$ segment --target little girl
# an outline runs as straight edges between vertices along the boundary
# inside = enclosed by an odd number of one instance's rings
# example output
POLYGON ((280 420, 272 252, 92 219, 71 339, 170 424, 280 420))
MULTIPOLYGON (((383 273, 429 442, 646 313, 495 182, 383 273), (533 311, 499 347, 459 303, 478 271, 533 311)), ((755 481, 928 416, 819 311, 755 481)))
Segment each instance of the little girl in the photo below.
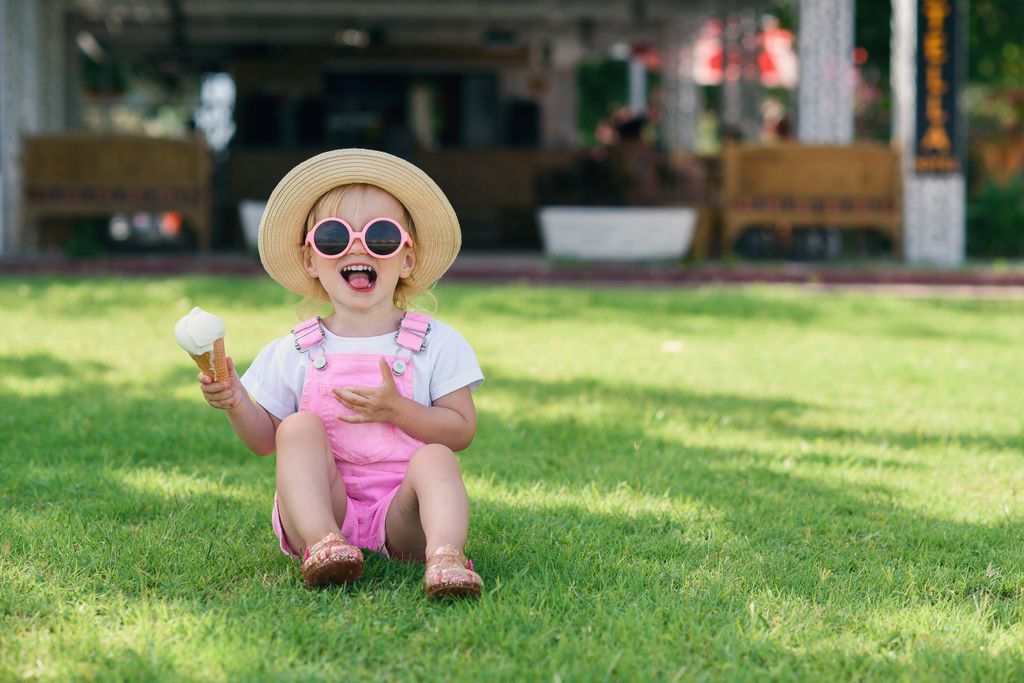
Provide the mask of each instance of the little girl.
POLYGON ((356 581, 363 573, 362 547, 404 560, 426 561, 424 584, 428 596, 479 596, 483 582, 464 555, 468 526, 468 498, 454 451, 465 449, 475 436, 476 414, 471 394, 484 380, 472 348, 453 328, 408 309, 412 297, 426 293, 451 265, 462 241, 454 210, 439 187, 420 169, 392 155, 366 150, 348 149, 328 152, 303 162, 284 177, 269 199, 259 230, 260 261, 274 280, 311 301, 328 300, 334 309, 326 318, 313 317, 265 347, 240 379, 229 357, 230 379, 219 383, 200 372, 203 395, 210 405, 225 410, 238 437, 256 454, 276 453, 276 493, 271 520, 284 553, 302 558, 301 571, 307 586, 356 581))

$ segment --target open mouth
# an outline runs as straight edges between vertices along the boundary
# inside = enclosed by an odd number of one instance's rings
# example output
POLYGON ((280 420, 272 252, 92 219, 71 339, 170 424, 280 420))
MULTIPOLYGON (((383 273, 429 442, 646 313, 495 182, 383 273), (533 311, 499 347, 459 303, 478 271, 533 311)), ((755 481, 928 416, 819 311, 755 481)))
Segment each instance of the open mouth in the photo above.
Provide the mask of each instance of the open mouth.
POLYGON ((351 289, 358 291, 367 292, 373 289, 377 280, 377 273, 374 268, 366 264, 351 264, 342 268, 341 274, 351 289))

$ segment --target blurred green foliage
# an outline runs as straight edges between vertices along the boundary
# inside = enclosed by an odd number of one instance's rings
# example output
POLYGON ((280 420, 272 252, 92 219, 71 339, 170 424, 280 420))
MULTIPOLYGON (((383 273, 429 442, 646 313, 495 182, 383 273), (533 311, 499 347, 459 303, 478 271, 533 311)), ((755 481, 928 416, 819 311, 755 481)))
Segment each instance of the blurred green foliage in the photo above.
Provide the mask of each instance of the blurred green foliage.
POLYGON ((1018 175, 1005 182, 1000 182, 994 178, 986 178, 969 202, 967 221, 967 251, 969 255, 977 257, 1024 257, 1024 175, 1018 175))
MULTIPOLYGON (((1024 1, 1020 0, 970 0, 969 29, 968 89, 965 101, 970 139, 969 152, 978 157, 984 147, 1011 150, 1020 146, 1024 133, 1024 1)), ((969 180, 969 186, 978 188, 969 196, 967 237, 968 255, 982 257, 1024 257, 1024 168, 1016 155, 1009 153, 993 167, 978 163, 968 167, 975 172, 969 180)))
POLYGON ((969 81, 983 83, 995 88, 1019 89, 1024 78, 1024 48, 1021 43, 1024 32, 1024 3, 1020 0, 970 0, 968 41, 969 49, 969 81))
POLYGON ((623 60, 606 59, 582 64, 578 70, 579 116, 579 133, 582 144, 589 147, 596 143, 595 133, 601 121, 610 119, 614 109, 622 106, 628 101, 628 63, 623 60))

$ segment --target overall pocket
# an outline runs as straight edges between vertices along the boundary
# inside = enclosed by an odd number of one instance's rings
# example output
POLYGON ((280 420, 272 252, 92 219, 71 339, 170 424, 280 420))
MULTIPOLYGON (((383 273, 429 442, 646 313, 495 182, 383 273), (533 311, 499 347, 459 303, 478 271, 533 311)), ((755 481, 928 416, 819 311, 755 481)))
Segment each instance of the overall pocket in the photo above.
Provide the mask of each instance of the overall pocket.
POLYGON ((357 414, 338 400, 333 390, 342 387, 327 385, 320 385, 323 415, 330 415, 332 419, 326 420, 326 428, 332 449, 336 457, 354 464, 366 464, 376 462, 386 457, 394 451, 396 444, 395 428, 392 424, 379 422, 355 424, 348 423, 338 418, 338 414, 351 415, 357 414))

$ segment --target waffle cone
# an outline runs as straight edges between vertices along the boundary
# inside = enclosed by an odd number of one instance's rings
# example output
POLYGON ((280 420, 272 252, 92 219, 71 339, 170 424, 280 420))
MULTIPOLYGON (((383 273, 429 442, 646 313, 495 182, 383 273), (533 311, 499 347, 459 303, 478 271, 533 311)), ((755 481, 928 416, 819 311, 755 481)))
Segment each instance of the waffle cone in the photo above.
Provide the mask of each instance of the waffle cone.
POLYGON ((215 382, 227 381, 229 377, 226 361, 226 357, 223 338, 215 340, 213 350, 200 355, 190 354, 198 367, 203 373, 211 377, 215 382))

